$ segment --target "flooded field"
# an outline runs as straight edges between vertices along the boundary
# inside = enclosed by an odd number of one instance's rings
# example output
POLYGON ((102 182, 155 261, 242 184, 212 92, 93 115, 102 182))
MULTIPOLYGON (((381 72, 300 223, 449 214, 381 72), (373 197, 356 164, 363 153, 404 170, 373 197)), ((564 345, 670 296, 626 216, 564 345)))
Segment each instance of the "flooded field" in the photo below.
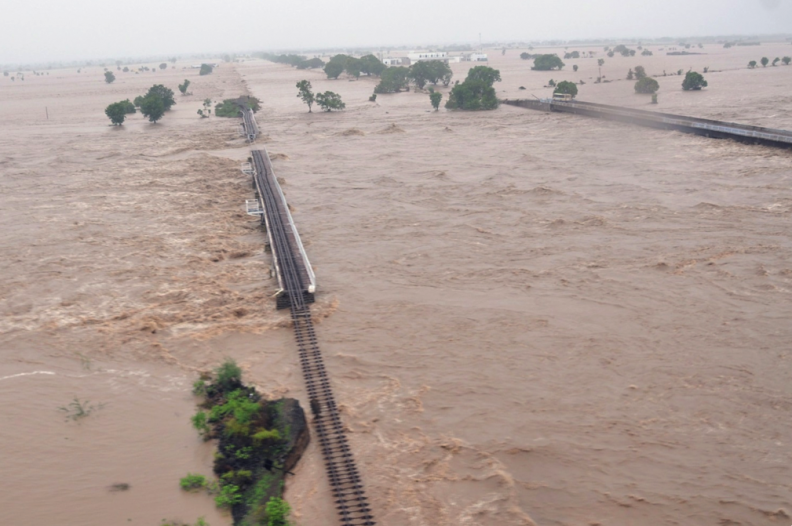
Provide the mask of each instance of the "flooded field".
MULTIPOLYGON (((511 107, 480 113, 433 112, 425 93, 383 95, 367 103, 376 80, 326 80, 324 74, 261 61, 224 65, 207 78, 178 68, 104 81, 100 68, 25 78, 24 85, 0 80, 0 264, 0 384, 5 422, 0 444, 10 462, 0 485, 0 524, 158 524, 164 519, 231 524, 207 497, 180 493, 177 479, 188 472, 210 473, 212 451, 190 427, 192 379, 230 356, 243 366, 247 378, 270 396, 292 395, 307 403, 287 315, 275 311, 263 232, 243 208, 253 190, 238 165, 249 155, 232 119, 198 119, 201 101, 250 93, 262 100, 258 122, 317 276, 320 343, 380 525, 614 525, 651 524, 760 525, 789 523, 792 514, 790 388, 792 285, 792 152, 511 107), (159 125, 149 125, 137 114, 120 130, 108 126, 103 108, 162 82, 174 89, 187 75, 194 85, 159 125), (346 112, 308 114, 293 85, 303 78, 344 97, 346 112), (75 398, 96 409, 83 418, 71 419, 64 410, 75 398)), ((654 57, 603 57, 569 60, 563 72, 535 72, 516 50, 490 51, 491 65, 501 70, 499 97, 549 97, 548 80, 584 80, 577 98, 792 130, 791 65, 744 70, 747 61, 790 54, 788 43, 746 48, 705 47, 700 55, 670 58, 653 45, 654 57), (652 107, 623 77, 638 64, 660 78, 660 104, 652 107), (686 94, 673 70, 710 67, 708 90, 686 94), (596 84, 597 58, 605 58, 606 84, 596 84)), ((329 524, 335 514, 317 448, 313 443, 286 491, 298 525, 329 524)), ((470 63, 451 65, 461 81, 470 63)))

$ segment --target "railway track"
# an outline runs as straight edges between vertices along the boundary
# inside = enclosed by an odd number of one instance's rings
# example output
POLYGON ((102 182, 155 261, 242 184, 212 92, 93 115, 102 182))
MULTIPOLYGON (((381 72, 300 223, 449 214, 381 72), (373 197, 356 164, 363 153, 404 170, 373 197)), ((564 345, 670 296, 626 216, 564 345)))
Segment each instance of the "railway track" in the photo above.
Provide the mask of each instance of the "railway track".
POLYGON ((322 452, 329 481, 342 526, 371 526, 375 524, 358 469, 355 463, 329 380, 312 321, 310 307, 306 302, 304 276, 301 267, 301 251, 296 247, 283 218, 282 208, 286 206, 279 192, 268 181, 274 180, 274 174, 267 174, 267 164, 261 150, 252 151, 254 171, 270 234, 273 254, 277 255, 284 289, 289 301, 301 366, 314 417, 314 426, 322 452))

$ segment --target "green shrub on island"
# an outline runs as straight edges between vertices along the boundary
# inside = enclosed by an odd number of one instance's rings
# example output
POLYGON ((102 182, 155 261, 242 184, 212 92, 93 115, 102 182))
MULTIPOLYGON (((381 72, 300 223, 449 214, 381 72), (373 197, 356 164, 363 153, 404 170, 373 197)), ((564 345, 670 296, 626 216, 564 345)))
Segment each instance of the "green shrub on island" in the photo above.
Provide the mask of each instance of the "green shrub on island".
POLYGON ((533 70, 542 71, 548 71, 557 68, 561 70, 565 65, 559 57, 555 54, 545 54, 541 55, 537 55, 534 59, 534 63, 533 70))
MULTIPOLYGON (((126 101, 118 102, 108 105, 105 110, 105 113, 113 125, 122 125, 128 113, 129 113, 127 103, 130 101, 126 101)), ((135 111, 134 105, 132 105, 133 114, 135 111)))
POLYGON ((439 111, 439 107, 443 96, 442 94, 433 90, 432 90, 430 94, 430 102, 435 111, 439 111))
POLYGON ((166 110, 162 99, 156 96, 145 96, 140 103, 140 110, 143 115, 148 118, 151 123, 155 123, 163 117, 166 110))
POLYGON ((213 71, 213 67, 212 65, 203 63, 200 68, 199 75, 202 76, 208 75, 212 73, 213 71))
POLYGON ((696 91, 708 86, 707 82, 701 74, 693 71, 689 71, 686 75, 682 85, 684 91, 696 91))
POLYGON ((116 79, 115 75, 111 72, 107 70, 104 74, 106 83, 110 84, 114 82, 116 79))

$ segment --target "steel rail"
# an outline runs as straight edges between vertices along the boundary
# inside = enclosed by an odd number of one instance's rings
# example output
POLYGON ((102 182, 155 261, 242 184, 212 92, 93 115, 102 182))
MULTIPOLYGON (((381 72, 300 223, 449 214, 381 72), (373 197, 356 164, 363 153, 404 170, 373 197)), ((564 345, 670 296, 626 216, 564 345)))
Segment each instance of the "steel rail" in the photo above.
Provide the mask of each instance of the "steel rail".
POLYGON ((304 288, 296 260, 303 255, 291 242, 282 219, 285 203, 281 194, 277 193, 267 179, 267 167, 262 152, 253 150, 254 177, 264 206, 273 254, 278 256, 285 291, 288 295, 300 362, 314 417, 314 426, 323 455, 329 481, 342 526, 371 526, 375 524, 353 456, 333 393, 313 325, 309 306, 305 303, 304 288))

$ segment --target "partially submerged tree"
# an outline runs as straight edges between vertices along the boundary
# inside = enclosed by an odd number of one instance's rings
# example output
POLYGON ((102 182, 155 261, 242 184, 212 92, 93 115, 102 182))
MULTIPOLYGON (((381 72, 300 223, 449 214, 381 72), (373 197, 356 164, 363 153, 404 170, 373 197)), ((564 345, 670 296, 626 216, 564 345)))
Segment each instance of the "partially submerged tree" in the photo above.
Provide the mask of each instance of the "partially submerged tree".
POLYGON ((256 97, 248 96, 241 96, 235 99, 226 99, 219 103, 215 107, 215 117, 238 117, 242 109, 250 108, 255 114, 260 108, 260 101, 256 97))
POLYGON ((140 107, 141 113, 148 118, 150 122, 155 123, 162 118, 165 112, 165 105, 163 101, 160 97, 153 95, 146 95, 141 102, 140 107))
POLYGON ((435 91, 430 88, 431 92, 430 93, 430 101, 433 108, 438 112, 439 108, 443 95, 440 93, 435 91))
POLYGON ((778 57, 776 57, 772 62, 772 66, 774 66, 774 68, 781 59, 778 57))
POLYGON ((362 73, 368 76, 380 76, 386 67, 377 57, 371 54, 360 57, 360 69, 362 73))
POLYGON ((636 82, 634 88, 636 93, 643 94, 654 94, 659 88, 659 83, 654 79, 650 77, 643 77, 636 82))
POLYGON ((301 98, 302 101, 307 105, 309 109, 309 113, 312 112, 311 106, 315 101, 315 97, 312 91, 311 83, 307 80, 302 80, 296 84, 298 91, 297 97, 301 98))
POLYGON ((554 94, 569 94, 574 98, 578 93, 578 88, 576 84, 572 82, 566 81, 561 81, 555 86, 554 94))
POLYGON ((476 110, 489 110, 498 108, 498 100, 493 87, 493 83, 501 80, 499 71, 486 66, 477 66, 469 70, 466 80, 461 83, 457 82, 452 89, 445 107, 449 109, 476 110))
POLYGON ((683 90, 687 91, 696 90, 701 90, 702 87, 707 87, 708 83, 701 74, 693 71, 688 71, 682 84, 683 90))
POLYGON ((792 57, 786 56, 782 58, 782 62, 786 65, 789 65, 792 61, 792 57))
POLYGON ((152 96, 158 98, 162 101, 163 105, 165 111, 169 111, 172 106, 176 104, 174 97, 174 92, 170 89, 161 84, 155 85, 150 88, 144 98, 147 98, 152 96))
POLYGON ((333 110, 342 110, 345 108, 345 104, 339 95, 331 91, 327 91, 323 93, 317 93, 315 96, 316 103, 325 111, 329 112, 333 110))
POLYGON ((209 64, 202 63, 200 68, 199 75, 202 76, 208 75, 212 73, 213 71, 213 66, 209 64))
POLYGON ((758 63, 754 60, 751 60, 748 64, 748 68, 751 69, 752 69, 756 68, 757 64, 758 63))
POLYGON ((605 61, 605 60, 601 58, 597 60, 598 62, 598 66, 600 67, 604 65, 605 61))
POLYGON ((160 69, 163 70, 167 69, 167 63, 161 63, 159 66, 160 69))
POLYGON ((432 60, 430 61, 420 61, 412 65, 409 69, 409 76, 419 89, 423 89, 428 81, 435 85, 441 81, 447 86, 453 74, 449 66, 442 61, 438 60, 432 60))
POLYGON ((122 125, 126 117, 127 112, 126 107, 124 102, 118 102, 108 105, 105 110, 105 113, 110 120, 113 125, 122 125))
POLYGON ((557 68, 561 70, 565 65, 559 57, 555 54, 545 54, 543 55, 539 55, 535 57, 533 70, 544 71, 551 70, 557 68))
POLYGON ((329 79, 337 79, 344 70, 345 69, 344 64, 336 61, 335 62, 331 60, 331 61, 326 64, 324 68, 324 71, 329 79))
POLYGON ((643 66, 636 66, 635 71, 635 77, 638 81, 639 80, 648 76, 647 75, 643 66))
POLYGON ((579 68, 578 69, 578 65, 573 65, 573 71, 576 72, 577 72, 579 68))
POLYGON ((628 74, 626 78, 628 80, 633 80, 634 78, 634 73, 632 69, 630 68, 628 72, 628 74))
POLYGON ((766 67, 769 62, 769 59, 766 57, 762 57, 761 59, 761 63, 763 67, 766 67))
POLYGON ((178 88, 182 95, 186 95, 187 94, 187 90, 189 86, 191 83, 188 79, 185 79, 183 84, 178 84, 178 88))
POLYGON ((408 89, 410 68, 399 66, 396 67, 389 67, 382 73, 380 83, 375 87, 374 92, 379 94, 386 93, 396 93, 408 89))
POLYGON ((112 72, 108 71, 104 73, 104 75, 106 83, 110 84, 114 82, 116 79, 115 75, 112 72))

